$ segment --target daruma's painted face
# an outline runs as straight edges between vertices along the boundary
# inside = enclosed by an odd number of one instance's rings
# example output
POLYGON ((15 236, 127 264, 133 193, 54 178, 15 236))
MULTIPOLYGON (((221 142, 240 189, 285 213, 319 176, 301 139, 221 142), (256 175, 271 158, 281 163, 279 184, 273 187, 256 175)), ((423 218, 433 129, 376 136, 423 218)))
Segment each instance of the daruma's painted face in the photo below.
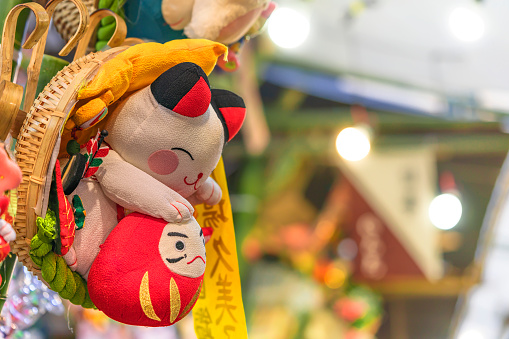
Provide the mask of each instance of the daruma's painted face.
POLYGON ((164 228, 159 244, 159 250, 162 259, 167 267, 173 272, 185 277, 195 278, 203 275, 205 271, 206 261, 205 244, 205 240, 202 229, 198 224, 195 219, 192 219, 185 223, 174 224, 168 223, 164 228))

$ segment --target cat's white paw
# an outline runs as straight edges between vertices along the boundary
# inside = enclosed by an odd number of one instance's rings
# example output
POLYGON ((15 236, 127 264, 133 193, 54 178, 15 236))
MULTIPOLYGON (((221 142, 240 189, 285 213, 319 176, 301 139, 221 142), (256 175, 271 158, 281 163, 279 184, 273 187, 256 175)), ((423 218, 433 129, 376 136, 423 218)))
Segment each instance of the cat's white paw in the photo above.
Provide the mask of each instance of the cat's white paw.
POLYGON ((164 209, 161 213, 164 220, 168 222, 173 222, 178 223, 189 220, 193 215, 194 211, 193 207, 186 199, 182 198, 175 200, 171 199, 167 203, 168 205, 164 207, 164 209))
POLYGON ((209 177, 202 186, 199 187, 195 194, 195 196, 199 201, 208 205, 215 205, 219 203, 222 197, 222 191, 219 185, 210 177, 209 177))

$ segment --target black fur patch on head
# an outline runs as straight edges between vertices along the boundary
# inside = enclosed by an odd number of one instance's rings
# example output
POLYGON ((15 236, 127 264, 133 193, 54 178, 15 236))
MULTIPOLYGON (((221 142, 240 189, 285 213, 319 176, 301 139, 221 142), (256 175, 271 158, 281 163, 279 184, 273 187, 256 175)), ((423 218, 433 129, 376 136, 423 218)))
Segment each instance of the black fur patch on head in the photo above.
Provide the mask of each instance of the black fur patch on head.
POLYGON ((177 105, 197 83, 202 77, 210 88, 210 85, 207 76, 200 66, 190 62, 184 62, 174 66, 159 76, 150 86, 151 91, 154 97, 159 104, 171 110, 173 110, 177 105))

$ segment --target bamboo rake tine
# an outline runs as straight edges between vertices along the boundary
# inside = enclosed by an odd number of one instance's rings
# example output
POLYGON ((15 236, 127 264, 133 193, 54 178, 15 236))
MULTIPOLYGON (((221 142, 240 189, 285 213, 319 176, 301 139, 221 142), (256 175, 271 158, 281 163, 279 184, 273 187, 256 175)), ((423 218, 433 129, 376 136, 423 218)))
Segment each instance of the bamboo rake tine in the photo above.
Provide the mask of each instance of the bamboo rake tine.
MULTIPOLYGON (((30 62, 27 71, 27 81, 25 93, 24 110, 28 112, 34 101, 43 57, 48 33, 48 29, 46 31, 40 40, 34 48, 30 62)), ((80 23, 76 33, 75 34, 59 53, 59 55, 63 56, 67 55, 78 42, 78 41, 84 34, 89 21, 89 17, 87 8, 81 0, 71 0, 78 8, 80 15, 80 23)), ((66 0, 50 0, 46 6, 46 13, 51 18, 58 4, 66 0)))
POLYGON ((12 60, 14 49, 15 33, 18 16, 23 9, 28 8, 34 12, 36 19, 36 26, 34 31, 28 38, 22 48, 31 48, 42 39, 49 26, 50 19, 47 13, 43 7, 36 3, 23 3, 12 8, 7 17, 2 35, 1 62, 0 80, 11 81, 12 67, 12 60))
POLYGON ((11 82, 2 80, 0 83, 0 141, 4 141, 7 137, 12 127, 15 123, 18 116, 19 109, 23 96, 23 88, 19 85, 11 82))
MULTIPOLYGON (((83 36, 89 24, 90 17, 87 8, 84 3, 80 0, 70 0, 75 4, 78 9, 80 17, 80 22, 78 28, 76 32, 73 36, 62 49, 59 53, 60 56, 64 56, 68 55, 71 51, 78 43, 83 36)), ((52 17, 57 5, 66 0, 50 0, 46 6, 46 10, 51 18, 52 17)))

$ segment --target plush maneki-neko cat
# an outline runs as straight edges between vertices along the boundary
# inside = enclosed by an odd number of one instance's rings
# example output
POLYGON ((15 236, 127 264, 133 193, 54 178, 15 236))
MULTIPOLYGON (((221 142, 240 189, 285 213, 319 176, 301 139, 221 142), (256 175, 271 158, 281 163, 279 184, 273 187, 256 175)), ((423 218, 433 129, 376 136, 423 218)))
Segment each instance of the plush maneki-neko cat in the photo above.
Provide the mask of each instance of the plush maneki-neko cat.
POLYGON ((205 242, 201 229, 192 216, 194 203, 217 204, 221 198, 221 189, 210 175, 218 163, 224 145, 239 131, 245 116, 245 105, 240 97, 226 90, 211 90, 206 74, 194 63, 179 63, 165 72, 151 84, 129 96, 111 113, 106 127, 108 134, 105 141, 110 149, 94 176, 83 180, 69 198, 79 194, 86 212, 85 226, 76 232, 74 243, 64 257, 68 265, 87 279, 90 296, 96 306, 114 319, 126 323, 149 326, 166 326, 178 320, 189 311, 196 300, 205 269, 205 242), (161 290, 172 293, 172 302, 161 294, 161 290), (130 214, 119 222, 119 218, 125 211, 138 212, 130 214))

